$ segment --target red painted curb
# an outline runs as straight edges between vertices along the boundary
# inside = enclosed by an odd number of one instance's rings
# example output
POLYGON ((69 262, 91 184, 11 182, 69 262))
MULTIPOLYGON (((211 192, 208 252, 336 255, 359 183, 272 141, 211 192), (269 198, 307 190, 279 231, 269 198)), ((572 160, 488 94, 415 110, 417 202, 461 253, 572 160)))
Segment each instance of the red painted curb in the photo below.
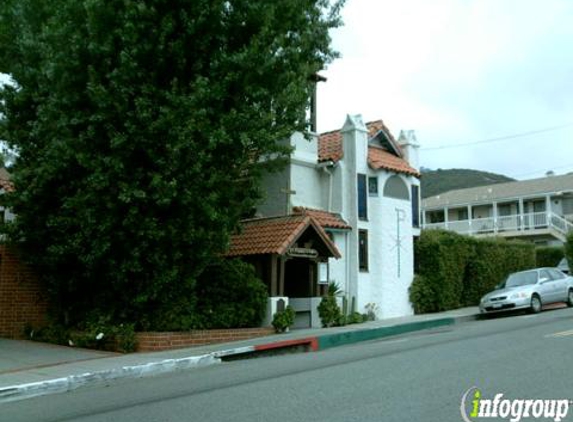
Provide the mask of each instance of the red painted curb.
POLYGON ((308 345, 312 351, 318 351, 318 341, 316 337, 310 337, 308 338, 287 340, 265 344, 255 346, 255 351, 260 351, 276 349, 295 346, 302 345, 308 345))

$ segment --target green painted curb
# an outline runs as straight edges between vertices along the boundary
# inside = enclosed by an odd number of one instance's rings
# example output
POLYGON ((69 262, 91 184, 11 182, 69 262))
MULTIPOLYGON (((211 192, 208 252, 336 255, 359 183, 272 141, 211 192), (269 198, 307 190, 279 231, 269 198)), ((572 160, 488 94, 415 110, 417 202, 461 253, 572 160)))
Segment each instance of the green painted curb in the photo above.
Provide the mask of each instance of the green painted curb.
POLYGON ((318 337, 318 350, 321 350, 346 345, 354 343, 403 334, 405 333, 455 324, 455 318, 444 318, 435 320, 415 322, 393 326, 339 333, 327 334, 318 337))

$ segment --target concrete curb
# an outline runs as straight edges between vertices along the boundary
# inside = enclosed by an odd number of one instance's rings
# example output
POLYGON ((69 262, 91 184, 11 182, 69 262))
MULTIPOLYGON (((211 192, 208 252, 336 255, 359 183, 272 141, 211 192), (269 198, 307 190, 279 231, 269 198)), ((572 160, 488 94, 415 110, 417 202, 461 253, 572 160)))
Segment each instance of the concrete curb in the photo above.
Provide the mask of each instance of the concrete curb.
POLYGON ((416 331, 453 325, 457 323, 472 321, 478 319, 480 315, 466 315, 464 316, 443 318, 384 327, 369 328, 338 333, 332 333, 298 339, 284 340, 263 344, 226 349, 202 355, 175 359, 168 359, 139 365, 127 366, 106 370, 75 375, 43 381, 0 388, 0 404, 41 395, 71 391, 81 387, 123 378, 135 378, 161 374, 221 363, 222 359, 240 355, 246 355, 304 346, 310 351, 318 351, 350 344, 403 334, 416 331))
POLYGON ((415 322, 393 326, 383 327, 339 333, 328 334, 318 337, 318 348, 321 350, 366 341, 403 334, 411 332, 451 325, 455 324, 456 318, 443 318, 432 320, 415 322))
POLYGON ((85 386, 122 378, 135 378, 172 372, 187 369, 211 365, 222 362, 214 353, 206 355, 196 356, 177 359, 167 359, 157 362, 153 362, 139 365, 127 366, 95 372, 91 372, 48 380, 6 387, 0 389, 0 403, 4 403, 19 400, 36 396, 69 391, 85 386))

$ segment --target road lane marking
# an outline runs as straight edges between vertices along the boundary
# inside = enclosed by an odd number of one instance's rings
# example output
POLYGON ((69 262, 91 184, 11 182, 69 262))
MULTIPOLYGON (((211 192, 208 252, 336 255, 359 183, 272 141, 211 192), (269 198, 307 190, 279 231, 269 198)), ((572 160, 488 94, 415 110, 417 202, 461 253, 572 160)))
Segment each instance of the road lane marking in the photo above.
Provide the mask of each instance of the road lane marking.
POLYGON ((573 329, 571 330, 563 331, 545 335, 544 337, 549 338, 557 338, 562 337, 573 336, 573 329))

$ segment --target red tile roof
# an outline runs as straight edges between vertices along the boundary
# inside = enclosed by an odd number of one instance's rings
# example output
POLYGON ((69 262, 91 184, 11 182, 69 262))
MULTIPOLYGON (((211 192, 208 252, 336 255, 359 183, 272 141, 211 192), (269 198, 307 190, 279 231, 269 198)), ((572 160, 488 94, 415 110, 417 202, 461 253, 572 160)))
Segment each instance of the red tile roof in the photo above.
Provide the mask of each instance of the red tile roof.
POLYGON ((371 168, 376 169, 382 169, 410 175, 417 177, 420 177, 420 173, 409 165, 404 159, 400 158, 381 148, 374 146, 369 146, 368 161, 371 168))
MULTIPOLYGON (((400 157, 382 148, 370 145, 368 152, 368 161, 372 168, 377 169, 382 169, 412 175, 418 177, 420 176, 419 172, 411 167, 402 157, 402 153, 401 148, 381 119, 370 122, 366 123, 369 138, 373 138, 377 134, 382 131, 399 152, 400 157)), ((318 143, 319 161, 338 161, 343 158, 342 135, 340 130, 323 133, 319 135, 318 143)))
POLYGON ((307 215, 313 217, 323 228, 342 229, 351 229, 351 227, 343 220, 339 214, 332 213, 327 211, 302 207, 293 207, 293 215, 307 215))
POLYGON ((319 135, 318 142, 318 149, 319 161, 333 161, 337 162, 341 159, 343 155, 342 140, 342 133, 338 130, 336 131, 324 133, 319 135))
POLYGON ((340 253, 316 220, 312 217, 307 215, 295 215, 289 216, 247 220, 242 223, 242 232, 231 236, 229 252, 225 256, 241 256, 265 254, 276 254, 283 255, 309 227, 312 227, 317 233, 331 253, 333 257, 340 258, 340 253))

